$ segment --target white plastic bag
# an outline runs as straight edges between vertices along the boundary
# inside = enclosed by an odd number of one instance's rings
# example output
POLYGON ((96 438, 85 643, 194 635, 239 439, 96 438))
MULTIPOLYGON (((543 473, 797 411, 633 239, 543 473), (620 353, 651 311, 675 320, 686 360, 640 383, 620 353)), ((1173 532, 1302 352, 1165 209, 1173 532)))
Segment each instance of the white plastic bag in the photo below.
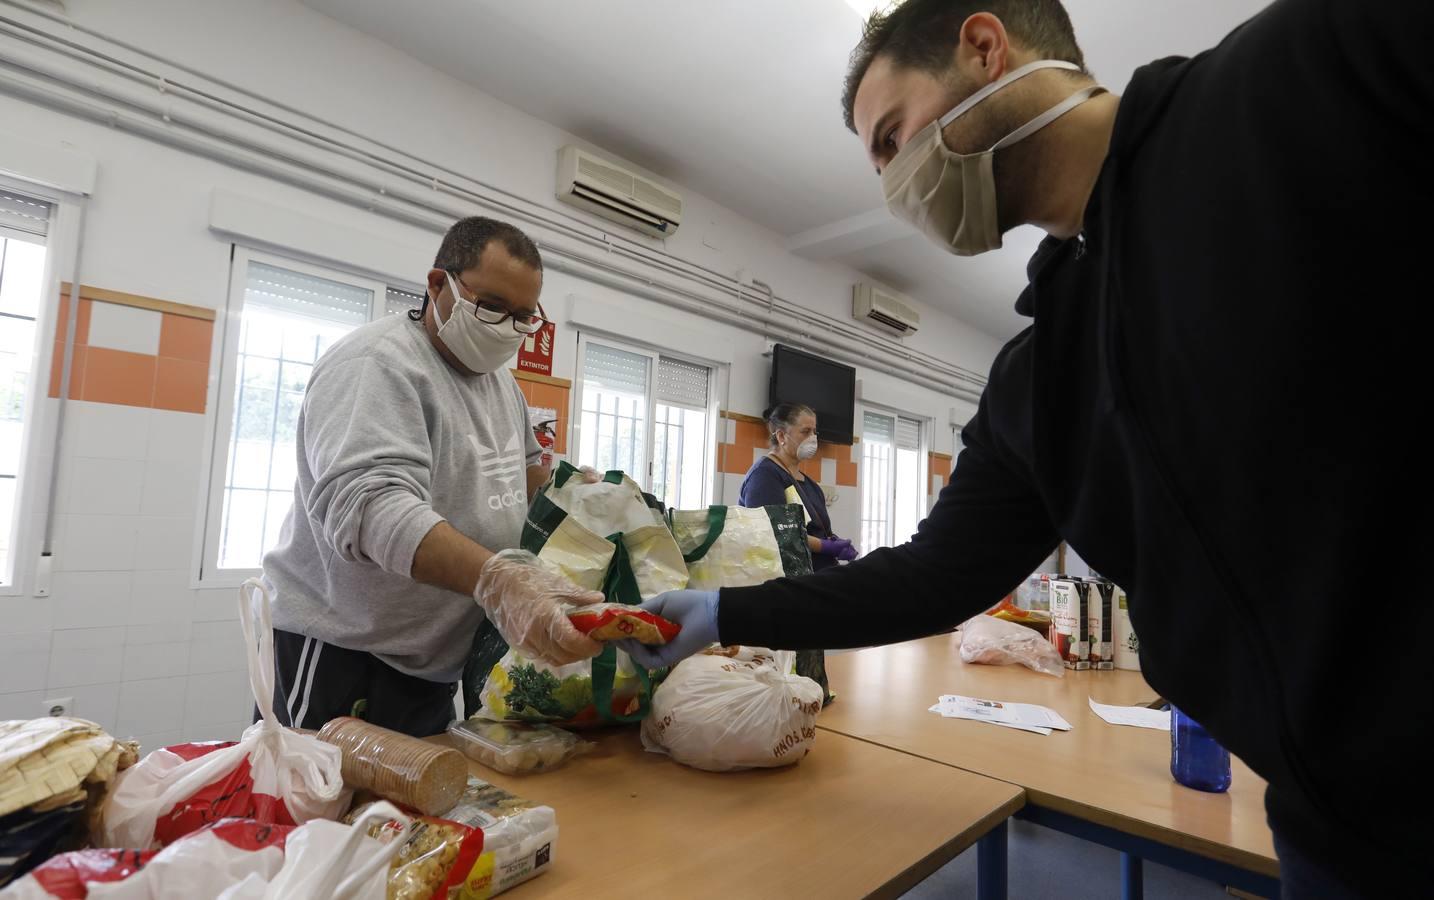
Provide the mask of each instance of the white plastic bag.
POLYGON ((814 680, 788 673, 792 663, 790 654, 780 659, 771 651, 760 648, 737 647, 697 654, 678 664, 654 694, 652 711, 640 729, 643 744, 649 751, 667 753, 680 763, 716 772, 793 765, 811 751, 816 735, 816 718, 822 706, 823 691, 814 680))
POLYGON ((1062 678, 1065 670, 1061 657, 1046 637, 1026 626, 982 614, 967 621, 962 627, 961 660, 966 663, 998 665, 1020 664, 1038 672, 1062 678))
POLYGON ((157 750, 119 776, 105 806, 101 833, 95 837, 98 846, 140 849, 160 847, 213 821, 232 816, 279 824, 301 824, 315 818, 335 819, 347 809, 351 794, 342 781, 340 749, 282 727, 272 713, 274 662, 270 601, 267 591, 258 579, 249 579, 240 589, 240 619, 248 651, 250 684, 263 719, 246 730, 239 742, 231 744, 188 744, 157 750))
MULTIPOLYGON (((390 863, 404 845, 402 839, 383 843, 367 835, 368 829, 379 822, 396 822, 406 830, 413 822, 385 800, 370 805, 351 826, 318 818, 297 829, 287 840, 283 868, 255 898, 265 900, 303 900, 322 897, 337 900, 385 900, 390 863)), ((247 900, 249 894, 225 894, 220 900, 247 900)))
POLYGON ((154 900, 172 897, 224 897, 229 900, 250 896, 229 894, 230 888, 255 878, 261 885, 281 869, 284 861, 284 843, 295 827, 261 825, 248 820, 228 819, 184 837, 154 854, 128 850, 83 850, 56 856, 0 893, 7 900, 51 900, 85 896, 110 900, 154 900))
POLYGON ((169 898, 216 898, 220 900, 304 900, 321 897, 337 900, 385 900, 389 864, 402 842, 385 844, 367 836, 366 829, 377 822, 395 822, 406 829, 411 821, 389 802, 378 802, 352 827, 320 818, 301 826, 269 825, 241 819, 227 819, 179 839, 154 854, 128 850, 90 850, 60 855, 0 892, 8 900, 54 900, 79 896, 109 900, 165 900, 169 898))

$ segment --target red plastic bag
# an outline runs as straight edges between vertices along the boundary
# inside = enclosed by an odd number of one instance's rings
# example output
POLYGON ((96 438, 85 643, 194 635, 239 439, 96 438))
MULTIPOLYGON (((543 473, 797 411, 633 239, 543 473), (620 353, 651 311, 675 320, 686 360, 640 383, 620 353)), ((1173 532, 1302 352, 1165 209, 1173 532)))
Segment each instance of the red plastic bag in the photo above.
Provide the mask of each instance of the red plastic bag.
MULTIPOLYGON (((274 825, 293 826, 298 824, 281 799, 255 790, 250 760, 246 757, 226 776, 209 784, 156 820, 154 832, 155 840, 161 845, 165 845, 215 822, 228 818, 249 819, 274 825)), ((196 759, 210 752, 235 746, 237 742, 214 742, 210 743, 179 745, 163 749, 187 761, 196 759)))
POLYGON ((80 900, 87 897, 90 884, 121 881, 138 871, 156 855, 157 851, 147 851, 104 849, 91 849, 64 853, 54 857, 33 870, 8 890, 19 897, 43 897, 61 900, 80 900))
POLYGON ((99 849, 84 850, 57 855, 8 888, 5 896, 23 900, 84 900, 94 885, 127 882, 119 892, 125 896, 211 896, 254 873, 267 881, 282 865, 285 842, 294 827, 258 823, 251 820, 226 819, 192 833, 162 851, 99 849))

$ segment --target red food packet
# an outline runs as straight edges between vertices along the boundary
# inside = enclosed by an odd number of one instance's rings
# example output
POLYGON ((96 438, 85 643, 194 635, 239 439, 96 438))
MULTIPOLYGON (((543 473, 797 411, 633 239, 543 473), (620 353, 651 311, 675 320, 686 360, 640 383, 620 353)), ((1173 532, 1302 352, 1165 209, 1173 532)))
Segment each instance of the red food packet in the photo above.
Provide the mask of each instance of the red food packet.
POLYGON ((644 644, 659 645, 669 643, 680 631, 682 626, 635 606, 613 603, 601 603, 568 612, 568 618, 577 629, 595 640, 608 641, 635 639, 644 644))

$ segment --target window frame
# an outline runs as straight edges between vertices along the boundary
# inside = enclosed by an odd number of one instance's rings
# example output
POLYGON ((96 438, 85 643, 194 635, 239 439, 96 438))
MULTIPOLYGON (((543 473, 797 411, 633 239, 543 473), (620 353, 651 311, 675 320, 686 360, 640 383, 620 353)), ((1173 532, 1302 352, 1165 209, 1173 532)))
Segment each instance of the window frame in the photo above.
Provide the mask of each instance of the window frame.
MULTIPOLYGON (((44 240, 46 255, 42 279, 42 293, 36 323, 32 378, 27 385, 13 524, 14 531, 10 546, 10 580, 0 582, 0 597, 49 596, 49 586, 35 583, 40 558, 45 546, 45 523, 58 536, 60 523, 53 521, 58 512, 52 503, 63 398, 49 396, 50 373, 54 363, 54 345, 58 335, 60 304, 56 301, 63 282, 76 280, 75 269, 85 203, 83 196, 0 173, 0 188, 51 204, 49 225, 44 240)), ((7 236, 29 241, 35 238, 6 229, 7 236)))
MULTIPOLYGON (((388 282, 345 270, 233 243, 226 303, 218 322, 221 329, 220 351, 211 367, 211 392, 207 408, 212 411, 206 424, 203 483, 196 520, 204 526, 195 530, 192 587, 204 589, 238 587, 248 578, 260 575, 262 568, 220 568, 218 562, 223 530, 224 495, 237 392, 238 355, 249 263, 256 262, 369 290, 371 297, 366 325, 386 315, 388 282)), ((398 289, 413 291, 408 285, 395 284, 398 289)))
MULTIPOLYGON (((629 473, 644 491, 651 492, 653 481, 657 399, 656 382, 658 369, 663 359, 700 366, 708 371, 707 390, 704 412, 706 438, 704 450, 701 506, 692 508, 705 508, 716 496, 716 465, 719 417, 718 402, 721 364, 683 354, 669 352, 600 332, 578 329, 577 334, 577 357, 573 390, 570 401, 568 446, 574 459, 578 458, 581 451, 583 400, 588 345, 592 343, 644 357, 649 361, 645 391, 646 416, 644 426, 643 460, 640 474, 629 473)), ((682 405, 664 404, 679 409, 688 409, 682 405)))

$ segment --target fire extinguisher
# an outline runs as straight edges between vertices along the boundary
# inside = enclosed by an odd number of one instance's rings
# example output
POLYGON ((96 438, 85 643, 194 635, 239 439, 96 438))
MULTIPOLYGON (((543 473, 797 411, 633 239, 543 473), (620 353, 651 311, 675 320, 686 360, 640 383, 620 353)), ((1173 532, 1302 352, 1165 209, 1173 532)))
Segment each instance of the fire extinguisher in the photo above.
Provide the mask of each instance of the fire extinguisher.
POLYGON ((533 426, 535 438, 542 449, 540 464, 544 469, 551 469, 554 462, 554 451, 556 440, 555 424, 557 420, 545 420, 533 426))

